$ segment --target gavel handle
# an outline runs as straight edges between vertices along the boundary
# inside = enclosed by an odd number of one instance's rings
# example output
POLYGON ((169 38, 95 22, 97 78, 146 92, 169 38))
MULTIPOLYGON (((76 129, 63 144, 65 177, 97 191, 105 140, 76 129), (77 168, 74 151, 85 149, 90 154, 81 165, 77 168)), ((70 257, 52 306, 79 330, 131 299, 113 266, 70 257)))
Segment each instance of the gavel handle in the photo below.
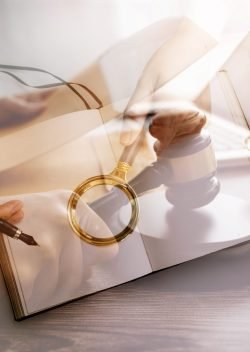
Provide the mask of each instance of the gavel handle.
MULTIPOLYGON (((133 188, 137 195, 139 195, 147 191, 158 187, 163 184, 167 177, 167 170, 166 163, 162 160, 158 160, 144 169, 134 178, 129 182, 130 186, 133 188)), ((122 206, 127 204, 127 200, 123 197, 122 198, 118 189, 114 188, 114 189, 104 196, 100 198, 89 204, 92 209, 104 220, 108 220, 114 213, 114 209, 119 210, 122 206)))
POLYGON ((164 159, 159 159, 153 163, 142 170, 139 174, 129 181, 130 186, 133 188, 137 195, 139 195, 145 192, 158 187, 161 186, 168 177, 168 170, 166 162, 164 162, 164 159))

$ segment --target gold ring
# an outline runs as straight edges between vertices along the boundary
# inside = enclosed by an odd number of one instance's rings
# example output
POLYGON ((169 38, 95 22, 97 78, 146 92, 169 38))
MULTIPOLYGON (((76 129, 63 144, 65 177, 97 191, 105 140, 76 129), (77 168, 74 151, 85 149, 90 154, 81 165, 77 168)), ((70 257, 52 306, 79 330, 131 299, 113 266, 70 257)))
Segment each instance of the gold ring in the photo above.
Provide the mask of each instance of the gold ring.
POLYGON ((71 195, 68 202, 68 216, 69 222, 73 230, 78 236, 81 239, 90 244, 98 246, 104 246, 111 245, 115 243, 119 242, 125 238, 131 233, 132 233, 138 221, 139 215, 139 206, 136 193, 130 185, 122 178, 117 176, 117 171, 107 175, 103 175, 95 176, 90 178, 78 185, 71 195), (100 185, 111 185, 120 189, 127 197, 130 202, 132 212, 130 220, 127 226, 120 232, 112 237, 100 238, 94 236, 82 229, 78 222, 76 212, 76 208, 81 196, 92 188, 100 185))

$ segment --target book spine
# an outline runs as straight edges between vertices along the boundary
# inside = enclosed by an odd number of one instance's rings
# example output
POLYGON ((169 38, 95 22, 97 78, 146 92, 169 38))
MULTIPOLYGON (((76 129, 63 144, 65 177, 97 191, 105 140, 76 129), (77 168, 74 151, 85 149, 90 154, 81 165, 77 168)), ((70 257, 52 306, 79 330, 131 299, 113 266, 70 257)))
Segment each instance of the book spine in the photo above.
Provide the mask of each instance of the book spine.
POLYGON ((11 302, 14 313, 15 318, 16 320, 20 320, 26 316, 23 307, 20 295, 19 296, 18 288, 16 283, 15 276, 13 272, 8 254, 5 242, 2 234, 0 234, 0 264, 4 279, 7 289, 11 302))

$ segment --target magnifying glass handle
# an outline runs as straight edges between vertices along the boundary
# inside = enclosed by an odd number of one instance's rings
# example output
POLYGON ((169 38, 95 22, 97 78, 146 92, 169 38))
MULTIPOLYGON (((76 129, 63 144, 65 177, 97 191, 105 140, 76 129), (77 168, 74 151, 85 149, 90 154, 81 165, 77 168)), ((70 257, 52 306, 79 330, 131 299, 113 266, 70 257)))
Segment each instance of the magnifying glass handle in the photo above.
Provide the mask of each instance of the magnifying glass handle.
POLYGON ((127 173, 129 169, 132 165, 141 147, 145 137, 151 118, 154 114, 153 113, 149 113, 146 117, 141 131, 135 140, 131 145, 124 147, 124 149, 121 155, 117 165, 115 169, 111 172, 111 175, 118 177, 124 181, 125 182, 127 182, 127 173))
POLYGON ((120 157, 119 161, 124 163, 124 162, 130 165, 132 165, 141 147, 145 137, 146 133, 145 127, 146 123, 147 122, 145 122, 142 128, 142 130, 136 139, 131 145, 124 147, 124 149, 120 157))
POLYGON ((116 177, 120 179, 121 182, 127 183, 127 173, 131 166, 131 165, 124 161, 119 160, 115 169, 109 174, 116 177))
POLYGON ((145 137, 145 131, 144 126, 143 128, 139 135, 134 142, 130 145, 125 147, 115 168, 110 174, 119 178, 125 182, 127 182, 127 173, 134 161, 138 152, 140 149, 143 141, 145 137))

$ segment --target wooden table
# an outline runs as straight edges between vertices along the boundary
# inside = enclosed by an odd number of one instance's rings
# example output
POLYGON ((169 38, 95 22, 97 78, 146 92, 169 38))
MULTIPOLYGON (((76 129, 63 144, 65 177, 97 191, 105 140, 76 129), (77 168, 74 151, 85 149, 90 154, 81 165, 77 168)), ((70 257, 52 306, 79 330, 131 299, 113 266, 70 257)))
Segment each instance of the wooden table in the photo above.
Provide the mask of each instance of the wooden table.
POLYGON ((194 352, 209 351, 242 351, 250 351, 250 243, 245 245, 225 250, 148 276, 106 291, 82 299, 20 322, 15 322, 4 285, 1 279, 0 328, 0 352, 57 351, 63 352, 70 351, 130 351, 134 352, 141 351, 190 351, 194 352))

